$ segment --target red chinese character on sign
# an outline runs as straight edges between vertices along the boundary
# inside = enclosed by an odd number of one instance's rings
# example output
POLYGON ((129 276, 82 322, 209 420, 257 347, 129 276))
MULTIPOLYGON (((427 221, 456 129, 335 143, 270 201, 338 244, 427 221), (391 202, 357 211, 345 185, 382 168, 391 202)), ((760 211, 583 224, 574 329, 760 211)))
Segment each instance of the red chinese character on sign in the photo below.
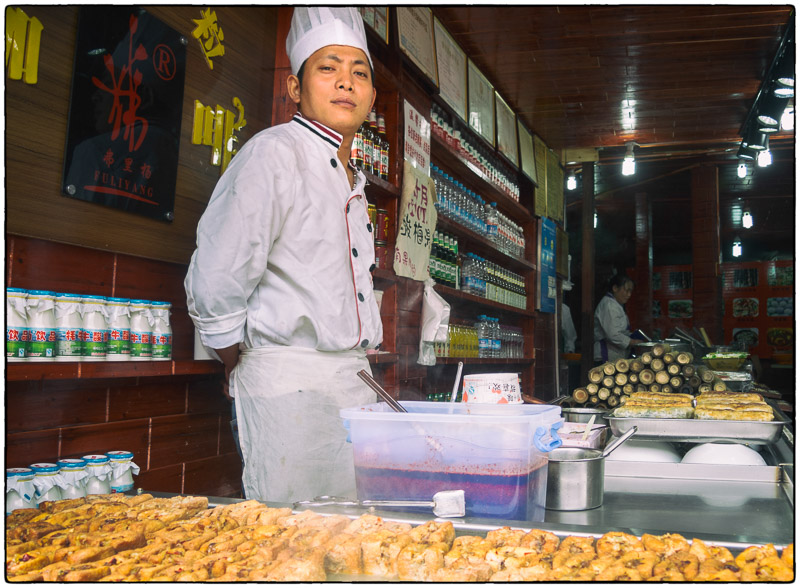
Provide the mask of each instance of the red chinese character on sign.
POLYGON ((131 341, 136 344, 141 343, 141 338, 139 334, 137 333, 131 333, 131 341))
POLYGON ((97 87, 113 96, 113 102, 107 122, 113 123, 111 138, 116 141, 124 124, 123 137, 129 141, 129 151, 136 151, 141 145, 147 133, 148 127, 148 122, 145 118, 137 116, 137 110, 143 101, 137 93, 143 77, 142 71, 133 68, 136 61, 143 61, 147 59, 148 55, 144 46, 140 44, 134 51, 133 46, 133 37, 138 28, 138 18, 132 15, 129 22, 128 49, 128 63, 120 68, 118 78, 117 72, 112 55, 108 54, 104 55, 103 60, 111 80, 111 87, 107 86, 102 80, 96 77, 92 77, 93 84, 97 87), (123 110, 122 99, 127 100, 127 109, 123 110), (139 133, 138 139, 136 135, 137 129, 139 133))
POLYGON ((130 338, 130 332, 128 331, 123 331, 122 334, 122 340, 124 341, 128 341, 130 338))
POLYGON ((67 330, 65 333, 64 337, 66 341, 75 341, 78 339, 76 331, 72 330, 67 330))
POLYGON ((92 341, 95 342, 102 342, 103 340, 103 336, 102 332, 94 332, 92 335, 92 341))
POLYGON ((46 335, 45 331, 35 331, 35 338, 34 340, 38 342, 42 342, 46 341, 46 335))
POLYGON ((151 337, 149 333, 142 333, 141 337, 141 341, 143 344, 147 344, 151 343, 151 337))
POLYGON ((133 158, 128 157, 124 159, 123 171, 128 172, 132 172, 133 170, 132 171, 133 158))
POLYGON ((50 331, 48 335, 47 340, 50 342, 55 342, 56 340, 56 332, 54 331, 50 331))
POLYGON ((148 179, 151 177, 152 173, 152 169, 150 165, 146 163, 141 166, 140 170, 141 174, 144 178, 148 179))
POLYGON ((7 333, 7 339, 10 341, 19 341, 19 331, 16 329, 9 329, 7 333))
POLYGON ((111 149, 108 149, 106 153, 104 155, 102 160, 109 168, 115 161, 113 156, 114 155, 111 149))
POLYGON ((115 341, 120 339, 120 332, 117 330, 111 330, 110 333, 110 338, 115 341))

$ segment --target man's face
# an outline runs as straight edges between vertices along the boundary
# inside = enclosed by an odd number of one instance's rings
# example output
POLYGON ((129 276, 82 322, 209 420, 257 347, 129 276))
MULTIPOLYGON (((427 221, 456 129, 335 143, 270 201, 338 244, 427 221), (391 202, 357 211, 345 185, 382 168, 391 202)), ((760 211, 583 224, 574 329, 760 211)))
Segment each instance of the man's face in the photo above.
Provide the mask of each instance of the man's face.
POLYGON ((612 286, 613 294, 614 296, 619 303, 623 305, 626 304, 631 297, 633 289, 633 282, 627 281, 622 287, 616 286, 612 286))
POLYGON ((330 45, 320 49, 310 56, 305 64, 302 89, 296 76, 290 76, 288 82, 289 95, 299 108, 303 116, 317 121, 346 136, 354 134, 365 119, 372 107, 376 95, 371 77, 368 58, 362 50, 350 46, 330 45))

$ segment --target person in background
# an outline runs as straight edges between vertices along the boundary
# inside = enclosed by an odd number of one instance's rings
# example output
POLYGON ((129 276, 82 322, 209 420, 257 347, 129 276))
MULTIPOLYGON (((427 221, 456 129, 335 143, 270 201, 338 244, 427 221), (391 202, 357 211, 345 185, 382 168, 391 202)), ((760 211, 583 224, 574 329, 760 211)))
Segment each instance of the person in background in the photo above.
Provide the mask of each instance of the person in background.
POLYGON ((287 80, 288 93, 299 109, 291 121, 259 132, 240 149, 219 181, 198 224, 197 243, 185 281, 189 312, 204 346, 214 351, 225 365, 226 393, 233 397, 242 456, 244 493, 247 498, 287 503, 326 494, 356 497, 352 448, 338 411, 377 401, 376 395, 356 375, 361 369, 371 373, 365 350, 379 347, 383 334, 380 313, 372 288, 375 253, 364 188, 366 177, 349 162, 351 142, 375 102, 373 71, 361 17, 355 8, 296 6, 286 44, 292 70, 287 80))
POLYGON ((563 345, 563 353, 575 353, 575 345, 577 338, 577 333, 571 316, 571 312, 569 307, 566 303, 562 302, 561 307, 561 325, 563 345))
POLYGON ((631 344, 631 327, 624 306, 631 297, 634 287, 634 283, 629 277, 618 273, 611 278, 607 292, 596 307, 594 318, 594 361, 600 363, 629 357, 631 344))

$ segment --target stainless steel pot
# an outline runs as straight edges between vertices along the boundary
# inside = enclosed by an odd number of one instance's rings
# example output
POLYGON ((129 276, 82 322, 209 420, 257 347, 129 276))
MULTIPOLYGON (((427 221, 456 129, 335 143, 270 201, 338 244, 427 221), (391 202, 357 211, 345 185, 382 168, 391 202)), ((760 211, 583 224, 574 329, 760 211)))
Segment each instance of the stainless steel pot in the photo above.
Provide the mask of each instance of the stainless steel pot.
POLYGON ((589 423, 592 416, 595 416, 595 424, 599 424, 608 425, 608 421, 603 417, 610 409, 592 408, 584 408, 578 407, 574 408, 562 407, 562 415, 566 422, 589 423))
POLYGON ((637 432, 638 427, 633 426, 602 451, 594 449, 559 447, 548 452, 548 472, 546 496, 546 509, 552 510, 573 511, 587 510, 599 507, 603 504, 604 490, 604 470, 605 458, 637 432))
POLYGON ((549 458, 546 498, 546 508, 552 510, 574 511, 594 509, 602 505, 604 493, 604 459, 600 450, 592 449, 560 447, 549 452, 549 458))

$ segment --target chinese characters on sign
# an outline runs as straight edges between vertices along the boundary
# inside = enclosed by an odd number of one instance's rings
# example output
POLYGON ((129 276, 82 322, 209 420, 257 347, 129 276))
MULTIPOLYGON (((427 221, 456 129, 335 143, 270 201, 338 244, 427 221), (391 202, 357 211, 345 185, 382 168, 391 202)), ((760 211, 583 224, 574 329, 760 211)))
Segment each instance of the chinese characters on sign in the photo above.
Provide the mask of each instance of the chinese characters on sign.
POLYGON ((541 219, 541 234, 539 262, 540 274, 540 285, 538 294, 539 302, 539 311, 547 313, 555 313, 556 286, 555 265, 556 241, 556 225, 554 221, 548 218, 541 219))
POLYGON ((429 277, 426 270, 431 249, 433 232, 436 226, 437 214, 435 207, 436 197, 431 178, 414 167, 409 161, 404 161, 404 169, 403 190, 399 212, 400 219, 396 241, 393 269, 396 275, 423 281, 429 277))
POLYGON ((201 19, 191 19, 196 24, 196 28, 192 31, 192 35, 200 42, 203 54, 210 69, 213 69, 213 65, 212 58, 224 55, 225 49, 223 45, 224 35, 222 29, 217 22, 216 12, 209 8, 205 10, 201 10, 201 19))
POLYGON ((416 168, 426 175, 429 175, 430 153, 430 122, 415 109, 408 101, 404 101, 405 124, 404 159, 410 162, 416 168))
POLYGON ((238 118, 232 111, 223 109, 219 104, 213 109, 195 100, 195 106, 192 137, 192 144, 212 146, 211 164, 220 167, 223 173, 236 151, 233 146, 238 142, 238 138, 234 136, 234 132, 242 129, 247 124, 244 115, 244 108, 238 97, 233 97, 233 103, 238 113, 238 118))
POLYGON ((120 6, 86 6, 81 8, 77 36, 64 171, 64 194, 74 198, 94 202, 164 220, 172 220, 176 183, 185 69, 185 47, 179 34, 139 8, 120 6))
POLYGON ((5 28, 6 38, 5 63, 8 77, 13 80, 22 80, 28 84, 36 84, 38 79, 38 69, 40 42, 43 26, 37 18, 28 16, 22 9, 18 8, 7 7, 5 28))

